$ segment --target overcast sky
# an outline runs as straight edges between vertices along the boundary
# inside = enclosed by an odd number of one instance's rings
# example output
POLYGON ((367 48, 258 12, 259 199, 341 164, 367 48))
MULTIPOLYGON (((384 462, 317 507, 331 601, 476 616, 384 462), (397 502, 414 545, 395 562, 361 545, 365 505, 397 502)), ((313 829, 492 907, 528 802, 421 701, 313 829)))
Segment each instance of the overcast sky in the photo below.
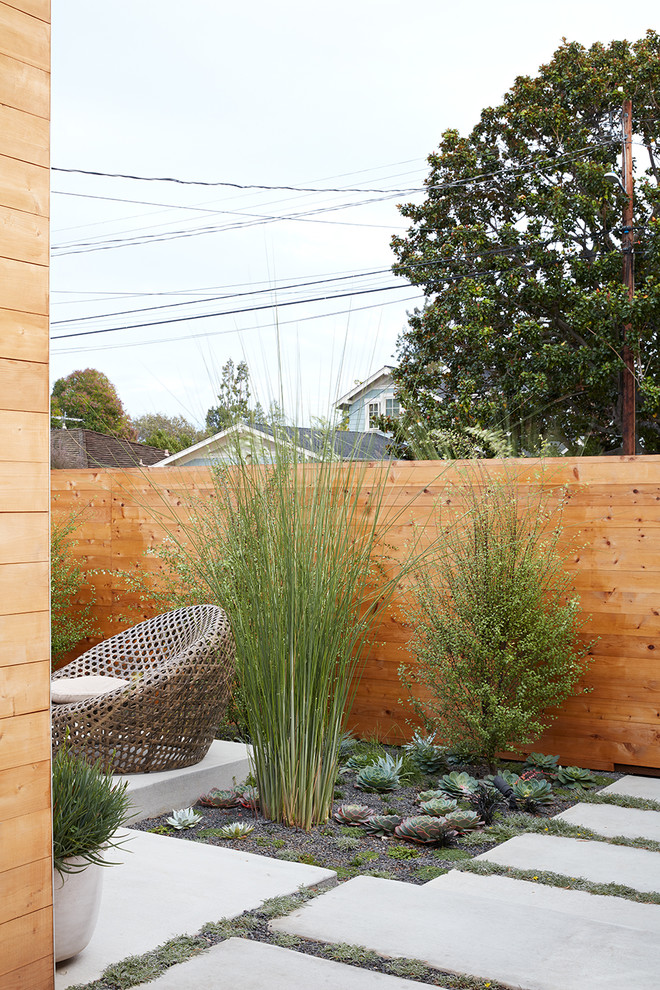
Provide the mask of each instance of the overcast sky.
POLYGON ((335 0, 326 6, 301 0, 257 1, 242 6, 222 0, 115 0, 104 5, 84 0, 52 0, 52 168, 249 185, 310 187, 327 191, 247 190, 88 176, 53 171, 51 303, 52 339, 52 380, 79 368, 97 367, 110 377, 130 415, 164 411, 201 423, 214 398, 220 370, 227 359, 248 360, 255 394, 265 405, 282 391, 287 412, 300 423, 327 412, 334 399, 396 356, 396 338, 406 323, 406 311, 422 300, 416 290, 391 274, 390 234, 406 229, 395 205, 416 197, 392 191, 419 188, 427 172, 426 159, 448 126, 468 133, 484 107, 498 103, 517 75, 535 73, 565 38, 586 44, 642 37, 647 28, 660 28, 657 0, 638 0, 636 4, 582 0, 446 3, 439 0, 335 0))

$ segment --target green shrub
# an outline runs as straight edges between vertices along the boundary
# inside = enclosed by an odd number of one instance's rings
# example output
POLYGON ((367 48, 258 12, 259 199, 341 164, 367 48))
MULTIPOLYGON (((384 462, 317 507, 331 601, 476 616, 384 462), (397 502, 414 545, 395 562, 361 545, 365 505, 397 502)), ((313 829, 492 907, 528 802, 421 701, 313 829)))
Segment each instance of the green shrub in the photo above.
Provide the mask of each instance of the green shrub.
POLYGON ((71 649, 87 636, 94 635, 96 629, 90 613, 94 599, 87 605, 74 604, 74 600, 85 583, 81 567, 73 558, 72 551, 78 542, 72 536, 77 528, 80 513, 71 513, 59 519, 52 518, 50 540, 51 566, 51 658, 53 666, 71 649))
POLYGON ((455 497, 466 505, 465 515, 449 525, 440 519, 438 553, 418 571, 413 610, 415 666, 400 668, 401 679, 411 693, 413 707, 429 731, 453 744, 464 745, 494 768, 496 752, 536 740, 552 719, 546 709, 560 704, 573 690, 587 667, 588 646, 577 643, 581 627, 578 596, 573 593, 558 547, 561 529, 542 483, 523 501, 512 482, 495 480, 475 469, 455 497))

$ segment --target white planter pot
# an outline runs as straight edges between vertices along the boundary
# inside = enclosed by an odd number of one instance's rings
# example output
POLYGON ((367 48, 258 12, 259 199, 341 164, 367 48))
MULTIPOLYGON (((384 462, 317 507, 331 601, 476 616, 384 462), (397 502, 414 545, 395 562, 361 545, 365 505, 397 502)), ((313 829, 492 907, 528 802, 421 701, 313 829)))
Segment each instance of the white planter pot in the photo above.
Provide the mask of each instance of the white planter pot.
MULTIPOLYGON (((102 891, 103 867, 93 864, 87 864, 82 872, 71 874, 61 874, 54 872, 54 931, 55 961, 60 962, 74 956, 84 949, 89 942, 95 929, 99 911, 102 891)), ((87 862, 79 858, 73 858, 68 861, 77 867, 87 862)))

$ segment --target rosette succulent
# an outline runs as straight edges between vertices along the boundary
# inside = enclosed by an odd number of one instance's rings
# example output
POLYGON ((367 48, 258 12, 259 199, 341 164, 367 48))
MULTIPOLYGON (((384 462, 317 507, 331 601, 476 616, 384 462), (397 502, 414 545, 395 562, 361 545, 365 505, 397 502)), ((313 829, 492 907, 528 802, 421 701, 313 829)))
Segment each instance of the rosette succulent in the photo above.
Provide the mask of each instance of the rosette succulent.
POLYGON ((224 808, 235 807, 239 802, 238 794, 233 790, 221 790, 217 788, 212 788, 207 794, 200 797, 198 803, 206 807, 224 808))
POLYGON ((341 769, 342 772, 358 771, 367 766, 375 764, 379 758, 378 753, 362 751, 351 755, 344 764, 341 769))
POLYGON ((544 773, 552 775, 557 773, 559 757, 558 755, 548 755, 534 752, 529 754, 525 761, 525 767, 538 770, 544 773))
POLYGON ((203 820, 202 814, 191 807, 178 810, 173 810, 172 815, 166 819, 167 823, 176 830, 181 830, 193 828, 203 820))
POLYGON ((484 822, 475 811, 458 809, 446 815, 446 822, 460 835, 467 833, 483 826, 484 822))
POLYGON ((233 840, 245 838, 254 831, 254 826, 246 822, 237 821, 229 823, 219 828, 215 833, 218 838, 225 839, 233 839, 233 840))
POLYGON ((393 837, 396 828, 403 820, 401 816, 397 815, 374 815, 364 822, 364 830, 366 834, 384 838, 393 837))
POLYGON ((440 798, 434 798, 427 801, 421 802, 421 810, 423 814, 438 817, 442 817, 447 816, 451 813, 458 810, 458 806, 456 801, 445 797, 440 798))
POLYGON ((401 758, 393 758, 389 753, 379 759, 375 763, 367 766, 360 770, 355 779, 355 787, 364 791, 381 793, 396 790, 401 786, 400 774, 403 762, 401 758))
POLYGON ((522 804, 523 809, 532 812, 534 812, 553 803, 553 793, 551 784, 547 781, 538 779, 524 780, 520 779, 511 785, 514 794, 518 802, 522 804))
POLYGON ((557 772, 557 781, 562 787, 569 788, 581 787, 585 788, 590 786, 596 784, 596 778, 590 770, 574 766, 569 767, 560 767, 557 772))
POLYGON ((445 748, 434 744, 435 736, 431 735, 424 737, 416 732, 411 742, 406 745, 405 749, 419 770, 425 774, 434 774, 446 767, 445 748))
POLYGON ((446 796, 458 799, 467 798, 476 791, 478 785, 478 781, 466 772, 454 771, 441 777, 438 783, 438 789, 443 792, 446 796))
POLYGON ((450 845, 457 834, 456 830, 443 818, 421 815, 404 819, 395 829, 395 836, 405 840, 428 845, 450 845))
POLYGON ((364 824, 367 820, 373 816, 373 812, 368 806, 353 804, 346 804, 340 806, 334 813, 335 820, 342 824, 350 826, 364 824))
MULTIPOLYGON (((419 793, 416 799, 417 803, 421 803, 435 799, 448 800, 453 800, 448 798, 444 791, 435 789, 431 789, 419 793)), ((455 800, 453 804, 456 804, 455 800)))
POLYGON ((238 801, 241 806, 256 811, 259 807, 259 795, 257 789, 253 787, 246 787, 238 795, 238 801))

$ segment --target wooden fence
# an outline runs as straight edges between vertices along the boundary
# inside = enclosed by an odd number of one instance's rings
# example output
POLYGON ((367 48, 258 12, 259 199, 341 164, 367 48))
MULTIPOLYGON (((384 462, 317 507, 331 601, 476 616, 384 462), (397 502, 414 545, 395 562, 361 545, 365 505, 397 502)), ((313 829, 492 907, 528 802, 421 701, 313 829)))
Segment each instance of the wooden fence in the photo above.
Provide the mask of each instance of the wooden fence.
POLYGON ((50 11, 48 0, 12 0, 0 3, 0 990, 45 989, 53 987, 51 788, 48 536, 49 482, 48 285, 50 11))
MULTIPOLYGON (((603 769, 621 765, 660 771, 660 457, 611 457, 537 461, 523 460, 506 462, 506 470, 514 472, 521 494, 541 485, 565 485, 570 496, 563 519, 565 546, 576 548, 566 559, 588 621, 585 636, 598 640, 592 651, 593 663, 583 682, 592 689, 565 702, 553 726, 535 748, 560 754, 562 761, 603 769)), ((134 595, 125 594, 112 571, 159 567, 157 560, 144 554, 162 540, 163 530, 151 511, 166 504, 175 513, 185 514, 191 495, 205 497, 210 491, 210 472, 204 468, 154 469, 126 471, 53 471, 52 475, 53 511, 81 511, 77 553, 84 569, 105 571, 91 577, 98 599, 93 611, 104 637, 118 631, 117 615, 138 603, 134 595)), ((398 703, 402 690, 396 670, 409 656, 406 646, 411 633, 403 599, 396 600, 379 630, 361 680, 349 722, 360 732, 396 742, 410 735, 406 707, 398 703)), ((457 508, 455 487, 462 469, 461 463, 399 462, 389 467, 386 497, 387 506, 402 513, 388 537, 388 549, 395 557, 421 527, 433 534, 435 506, 450 514, 457 508)), ((483 462, 488 472, 504 471, 502 462, 483 462)))

